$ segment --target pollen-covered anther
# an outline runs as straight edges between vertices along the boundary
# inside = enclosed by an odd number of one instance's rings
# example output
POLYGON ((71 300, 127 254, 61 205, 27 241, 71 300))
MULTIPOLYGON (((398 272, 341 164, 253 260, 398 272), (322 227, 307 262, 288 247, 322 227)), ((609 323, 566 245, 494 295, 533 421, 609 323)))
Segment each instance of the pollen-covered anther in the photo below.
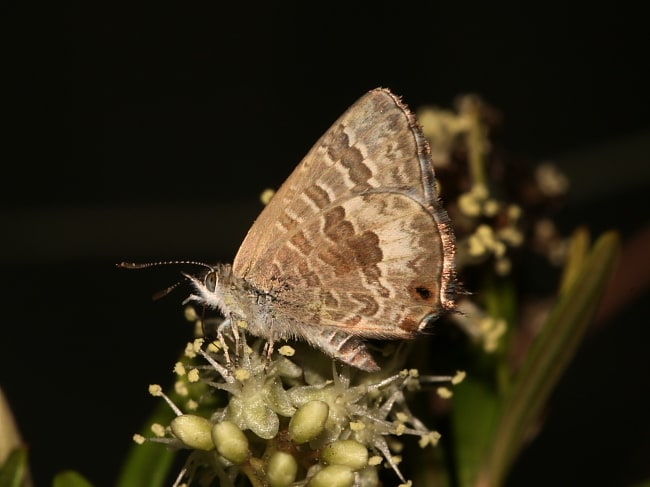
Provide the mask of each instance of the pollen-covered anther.
POLYGON ((193 343, 187 343, 185 348, 184 350, 184 354, 186 357, 191 359, 196 357, 197 356, 197 352, 195 350, 193 343))
POLYGON ((500 276, 504 276, 508 275, 511 271, 512 267, 512 263, 510 259, 506 257, 501 257, 496 260, 494 268, 496 273, 500 276))
POLYGON ((294 356, 295 352, 294 348, 288 345, 283 345, 285 346, 280 347, 278 351, 282 356, 289 357, 294 356))
POLYGON ((183 363, 179 361, 180 362, 176 362, 174 366, 174 373, 178 375, 179 376, 183 376, 186 374, 186 370, 184 365, 183 363))
POLYGON ((192 383, 198 382, 200 378, 200 376, 199 372, 197 368, 192 368, 189 372, 187 376, 189 382, 192 383))
POLYGON ((522 207, 516 204, 509 204, 506 210, 506 214, 509 220, 509 221, 514 222, 518 221, 521 217, 523 213, 522 207))
POLYGON ((453 392, 449 388, 445 387, 439 387, 435 390, 438 395, 438 396, 444 399, 448 399, 452 397, 453 396, 453 392))
POLYGON ((371 466, 376 466, 381 465, 381 464, 384 460, 382 456, 378 455, 374 455, 368 459, 368 465, 371 466))
POLYGON ((486 201, 489 196, 489 191, 486 185, 482 183, 478 183, 473 185, 470 191, 474 195, 477 200, 482 201, 486 201))
POLYGON ((483 255, 487 252, 487 248, 485 244, 478 238, 474 235, 472 235, 467 239, 468 251, 469 255, 473 257, 479 257, 483 255))
POLYGON ((487 316, 482 318, 481 318, 478 323, 480 329, 482 333, 486 334, 491 330, 494 328, 496 319, 492 318, 492 317, 487 316))
POLYGON ((192 347, 195 353, 199 353, 202 349, 203 343, 204 343, 204 339, 202 338, 196 338, 192 343, 192 347))
POLYGON ((459 384, 465 379, 467 375, 465 371, 457 371, 456 373, 451 380, 452 384, 455 385, 459 384))
POLYGON ((489 199, 484 202, 483 207, 483 214, 487 217, 494 217, 499 212, 501 205, 495 199, 489 199))
POLYGON ((402 412, 398 412, 396 415, 396 419, 401 422, 407 422, 409 419, 408 415, 406 413, 402 412))
POLYGON ((174 390, 178 395, 182 397, 186 397, 189 395, 189 391, 185 382, 181 381, 176 381, 174 384, 174 390))
POLYGON ((442 435, 436 431, 433 431, 428 434, 424 435, 420 438, 418 443, 421 448, 424 448, 430 444, 433 446, 437 445, 442 435))
POLYGON ((239 368, 235 370, 234 375, 235 379, 239 381, 244 381, 248 380, 251 376, 251 374, 249 370, 243 368, 239 368))
POLYGON ((485 224, 480 224, 473 234, 468 237, 468 251, 471 256, 478 257, 490 252, 498 256, 505 254, 506 248, 505 244, 496 238, 493 228, 485 224))
POLYGON ((507 248, 504 242, 500 241, 495 238, 492 244, 491 248, 494 254, 497 258, 501 258, 506 254, 507 248))
POLYGON ((492 352, 497 349, 501 338, 505 333, 507 329, 507 325, 505 320, 500 318, 495 318, 487 317, 482 319, 480 323, 483 334, 483 347, 486 352, 492 352))
POLYGON ((500 239, 505 242, 509 245, 513 247, 518 247, 522 245, 524 241, 524 235, 520 230, 513 226, 507 226, 500 229, 497 234, 500 239))
POLYGON ((270 188, 266 188, 260 195, 260 201, 265 205, 269 204, 271 200, 275 194, 275 190, 270 188))
POLYGON ((161 438, 165 436, 166 432, 166 428, 162 425, 159 423, 153 423, 150 427, 150 429, 156 437, 157 437, 161 438))
POLYGON ((564 173, 561 172, 553 162, 546 162, 541 164, 536 168, 535 175, 537 184, 540 190, 545 196, 550 197, 560 196, 566 193, 569 187, 569 180, 564 173))
POLYGON ((472 193, 468 192, 460 195, 458 199, 458 206, 460 210, 465 216, 472 217, 478 217, 481 213, 481 204, 477 199, 472 193))
POLYGON ((187 321, 192 322, 199 320, 199 317, 194 307, 192 306, 186 306, 184 309, 184 316, 187 321))

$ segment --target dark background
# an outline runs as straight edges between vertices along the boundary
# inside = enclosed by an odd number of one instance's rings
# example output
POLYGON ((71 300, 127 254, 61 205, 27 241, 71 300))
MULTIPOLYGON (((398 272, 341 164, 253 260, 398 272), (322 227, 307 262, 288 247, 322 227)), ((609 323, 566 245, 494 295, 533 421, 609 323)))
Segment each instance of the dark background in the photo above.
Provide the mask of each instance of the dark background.
MULTIPOLYGON (((489 3, 446 2, 284 3, 280 6, 224 3, 145 7, 93 3, 74 5, 65 2, 42 6, 12 5, 3 17, 2 176, 0 186, 0 259, 3 317, 0 332, 0 383, 11 404, 30 451, 36 485, 48 485, 56 470, 76 468, 98 485, 111 485, 132 436, 157 402, 146 393, 148 383, 171 383, 173 363, 191 331, 181 315, 185 288, 154 304, 149 295, 179 279, 177 268, 135 272, 116 270, 114 263, 124 260, 195 259, 210 262, 230 259, 260 208, 257 197, 264 187, 277 187, 331 122, 369 88, 389 86, 414 108, 426 103, 450 106, 457 94, 476 92, 505 113, 501 144, 533 161, 555 159, 572 179, 572 192, 561 222, 565 230, 585 222, 596 232, 618 227, 627 241, 648 225, 650 110, 646 14, 621 5, 572 9, 565 4, 501 8, 489 3)), ((544 432, 523 455, 512 474, 510 485, 627 485, 648 475, 649 430, 648 287, 589 336, 557 392, 544 432)))

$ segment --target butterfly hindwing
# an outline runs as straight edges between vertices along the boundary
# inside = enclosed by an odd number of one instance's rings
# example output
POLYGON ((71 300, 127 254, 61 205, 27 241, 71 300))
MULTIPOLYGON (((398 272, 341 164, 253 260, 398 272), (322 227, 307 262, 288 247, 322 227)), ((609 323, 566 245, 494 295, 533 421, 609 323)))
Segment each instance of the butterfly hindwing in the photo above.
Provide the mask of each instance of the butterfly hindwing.
POLYGON ((378 89, 368 93, 344 113, 320 139, 285 182, 251 228, 234 261, 233 272, 255 288, 276 298, 278 318, 285 316, 302 323, 342 328, 352 334, 369 337, 405 338, 414 336, 424 318, 449 306, 446 275, 453 264, 453 236, 449 230, 446 215, 439 205, 427 146, 414 118, 400 100, 387 90, 378 89))

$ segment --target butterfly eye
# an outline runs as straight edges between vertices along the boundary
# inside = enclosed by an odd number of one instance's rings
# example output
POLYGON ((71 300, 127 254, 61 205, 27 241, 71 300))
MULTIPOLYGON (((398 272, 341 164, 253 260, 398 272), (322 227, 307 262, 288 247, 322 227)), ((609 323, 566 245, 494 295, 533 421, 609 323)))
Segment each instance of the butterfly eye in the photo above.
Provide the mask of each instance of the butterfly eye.
POLYGON ((214 292, 216 288, 217 284, 217 275, 215 271, 211 271, 206 274, 206 275, 204 279, 204 284, 207 289, 211 292, 214 292))

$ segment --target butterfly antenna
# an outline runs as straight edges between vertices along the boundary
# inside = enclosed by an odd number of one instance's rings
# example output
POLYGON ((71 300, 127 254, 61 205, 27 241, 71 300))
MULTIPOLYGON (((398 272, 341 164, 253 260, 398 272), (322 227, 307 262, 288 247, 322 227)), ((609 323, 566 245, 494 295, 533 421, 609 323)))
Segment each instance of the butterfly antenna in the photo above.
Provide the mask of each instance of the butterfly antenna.
POLYGON ((147 262, 143 263, 125 262, 118 263, 117 267, 121 268, 130 269, 143 269, 153 267, 168 265, 194 265, 203 267, 208 269, 212 269, 212 266, 202 262, 198 261, 180 260, 175 261, 167 261, 147 262))
POLYGON ((153 294, 152 299, 155 301, 161 299, 169 294, 181 284, 185 281, 179 281, 174 284, 168 287, 153 294))
MULTIPOLYGON (((127 262, 122 262, 117 264, 117 267, 127 269, 144 269, 154 267, 169 265, 195 265, 209 269, 213 269, 213 267, 205 263, 198 261, 178 260, 176 261, 162 261, 141 263, 127 262)), ((159 300, 168 295, 175 289, 186 281, 179 281, 174 284, 153 294, 152 299, 155 301, 159 300)))

